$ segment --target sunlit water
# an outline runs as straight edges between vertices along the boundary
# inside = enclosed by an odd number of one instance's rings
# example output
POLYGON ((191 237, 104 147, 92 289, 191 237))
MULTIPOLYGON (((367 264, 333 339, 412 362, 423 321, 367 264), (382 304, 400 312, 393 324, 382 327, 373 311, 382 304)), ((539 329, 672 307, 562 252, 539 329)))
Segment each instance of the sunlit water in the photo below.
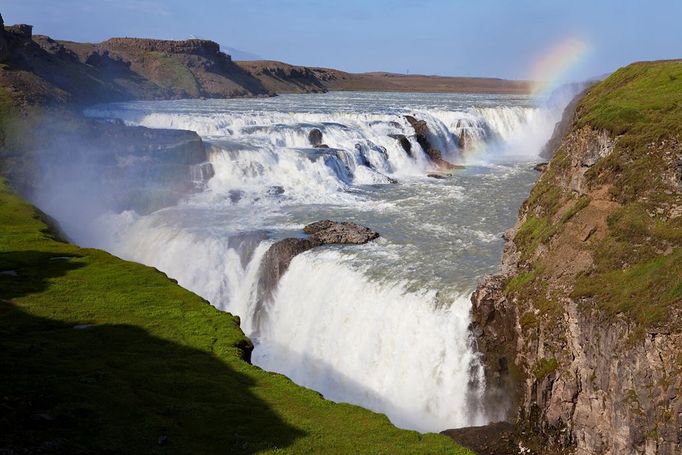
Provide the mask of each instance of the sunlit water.
POLYGON ((70 234, 80 243, 104 248, 120 256, 157 267, 218 307, 241 316, 242 328, 255 341, 254 364, 279 372, 333 400, 353 403, 387 414, 397 426, 428 431, 485 423, 492 414, 480 406, 484 386, 481 368, 469 337, 470 293, 479 278, 497 270, 503 244, 500 234, 514 224, 517 209, 537 176, 531 167, 560 113, 561 103, 539 106, 525 97, 443 94, 330 93, 247 100, 203 100, 129 103, 100 106, 87 110, 88 115, 123 118, 128 124, 196 130, 212 146, 210 160, 216 173, 202 192, 175 206, 143 217, 131 212, 111 213, 70 234), (271 242, 281 238, 302 235, 302 225, 325 218, 356 221, 381 233, 379 240, 363 246, 324 246, 295 257, 267 306, 266 318, 254 318, 260 261, 271 242), (431 141, 449 160, 468 165, 442 181, 425 176, 434 170, 413 137, 411 158, 391 135, 414 135, 403 114, 426 120, 432 133, 431 141), (313 149, 307 141, 310 129, 319 128, 329 149, 313 149), (457 146, 462 133, 470 139, 467 152, 457 146))

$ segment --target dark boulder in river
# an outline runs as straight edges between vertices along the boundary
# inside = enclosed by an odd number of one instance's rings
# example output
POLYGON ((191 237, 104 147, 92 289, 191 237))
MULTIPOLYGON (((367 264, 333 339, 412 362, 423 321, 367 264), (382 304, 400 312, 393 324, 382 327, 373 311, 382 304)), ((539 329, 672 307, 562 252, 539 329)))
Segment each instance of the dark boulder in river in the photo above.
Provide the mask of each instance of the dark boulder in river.
POLYGON ((286 270, 293 257, 315 247, 327 244, 364 244, 379 237, 378 233, 364 226, 350 222, 337 222, 329 220, 323 220, 305 226, 303 230, 310 238, 287 238, 274 243, 265 254, 262 265, 266 269, 262 271, 262 276, 267 276, 274 279, 273 285, 286 270))
POLYGON ((322 143, 322 133, 319 129, 315 128, 310 131, 308 135, 308 139, 311 145, 315 147, 319 147, 322 143))
POLYGON ((455 165, 443 159, 441 151, 433 147, 429 139, 430 133, 427 123, 423 120, 418 120, 413 116, 405 115, 405 118, 415 131, 415 137, 417 141, 426 154, 437 168, 446 170, 455 168, 455 165))
POLYGON ((304 227, 304 232, 310 235, 310 239, 321 244, 364 244, 379 237, 378 233, 368 228, 352 222, 337 222, 329 220, 323 220, 308 225, 304 227))
POLYGON ((405 135, 401 134, 393 134, 389 136, 394 139, 398 140, 401 146, 408 156, 412 157, 413 156, 412 151, 412 145, 409 140, 405 135))

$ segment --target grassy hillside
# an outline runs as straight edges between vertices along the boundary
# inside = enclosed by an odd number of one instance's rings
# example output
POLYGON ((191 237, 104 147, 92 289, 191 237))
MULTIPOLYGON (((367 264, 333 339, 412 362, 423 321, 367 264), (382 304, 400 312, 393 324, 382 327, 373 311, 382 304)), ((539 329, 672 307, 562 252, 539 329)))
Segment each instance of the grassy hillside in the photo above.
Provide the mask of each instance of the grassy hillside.
POLYGON ((200 298, 176 285, 158 270, 119 259, 101 251, 81 248, 56 240, 39 213, 10 191, 5 182, 0 180, 0 362, 3 366, 0 387, 2 402, 0 448, 51 453, 291 453, 470 453, 456 446, 445 436, 398 430, 383 416, 352 406, 325 401, 318 393, 298 387, 285 377, 263 371, 243 360, 251 344, 238 327, 238 318, 218 311, 200 298))
POLYGON ((549 167, 533 190, 523 209, 527 216, 514 239, 522 258, 522 272, 507 285, 508 292, 534 302, 540 312, 529 312, 521 322, 533 327, 538 317, 560 315, 561 299, 567 291, 587 308, 598 309, 605 317, 622 316, 642 330, 657 326, 680 327, 679 311, 682 304, 682 61, 637 62, 621 69, 589 90, 577 108, 574 128, 556 153, 549 167), (600 153, 607 154, 596 161, 590 157, 600 153))

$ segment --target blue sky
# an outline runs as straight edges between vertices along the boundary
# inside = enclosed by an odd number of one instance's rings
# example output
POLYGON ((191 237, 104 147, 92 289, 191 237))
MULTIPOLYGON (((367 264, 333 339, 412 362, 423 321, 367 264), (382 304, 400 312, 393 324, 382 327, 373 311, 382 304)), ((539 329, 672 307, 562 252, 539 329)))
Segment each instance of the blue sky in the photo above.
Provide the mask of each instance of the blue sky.
POLYGON ((286 0, 0 0, 0 10, 7 23, 29 23, 35 25, 35 32, 62 39, 82 41, 100 41, 113 36, 129 36, 180 39, 195 36, 214 40, 222 44, 267 58, 305 65, 332 67, 356 72, 379 70, 431 74, 524 78, 529 76, 532 63, 540 58, 552 44, 568 37, 577 38, 589 44, 591 51, 569 74, 571 79, 603 74, 632 61, 682 57, 682 0, 573 0, 569 1, 509 0, 346 0, 342 1, 286 0))

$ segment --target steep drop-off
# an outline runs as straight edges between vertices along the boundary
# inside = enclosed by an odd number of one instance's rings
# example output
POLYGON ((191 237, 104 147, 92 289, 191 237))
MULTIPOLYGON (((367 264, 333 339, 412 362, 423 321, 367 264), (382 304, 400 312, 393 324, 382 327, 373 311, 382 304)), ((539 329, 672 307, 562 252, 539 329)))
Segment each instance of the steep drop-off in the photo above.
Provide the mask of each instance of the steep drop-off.
POLYGON ((490 403, 499 404, 504 397, 511 396, 507 404, 520 429, 549 441, 536 452, 557 453, 560 449, 579 454, 670 454, 682 453, 682 109, 682 61, 636 63, 620 70, 588 91, 578 104, 572 122, 548 166, 521 209, 518 225, 507 233, 502 275, 488 278, 474 294, 474 330, 486 363, 490 403))

